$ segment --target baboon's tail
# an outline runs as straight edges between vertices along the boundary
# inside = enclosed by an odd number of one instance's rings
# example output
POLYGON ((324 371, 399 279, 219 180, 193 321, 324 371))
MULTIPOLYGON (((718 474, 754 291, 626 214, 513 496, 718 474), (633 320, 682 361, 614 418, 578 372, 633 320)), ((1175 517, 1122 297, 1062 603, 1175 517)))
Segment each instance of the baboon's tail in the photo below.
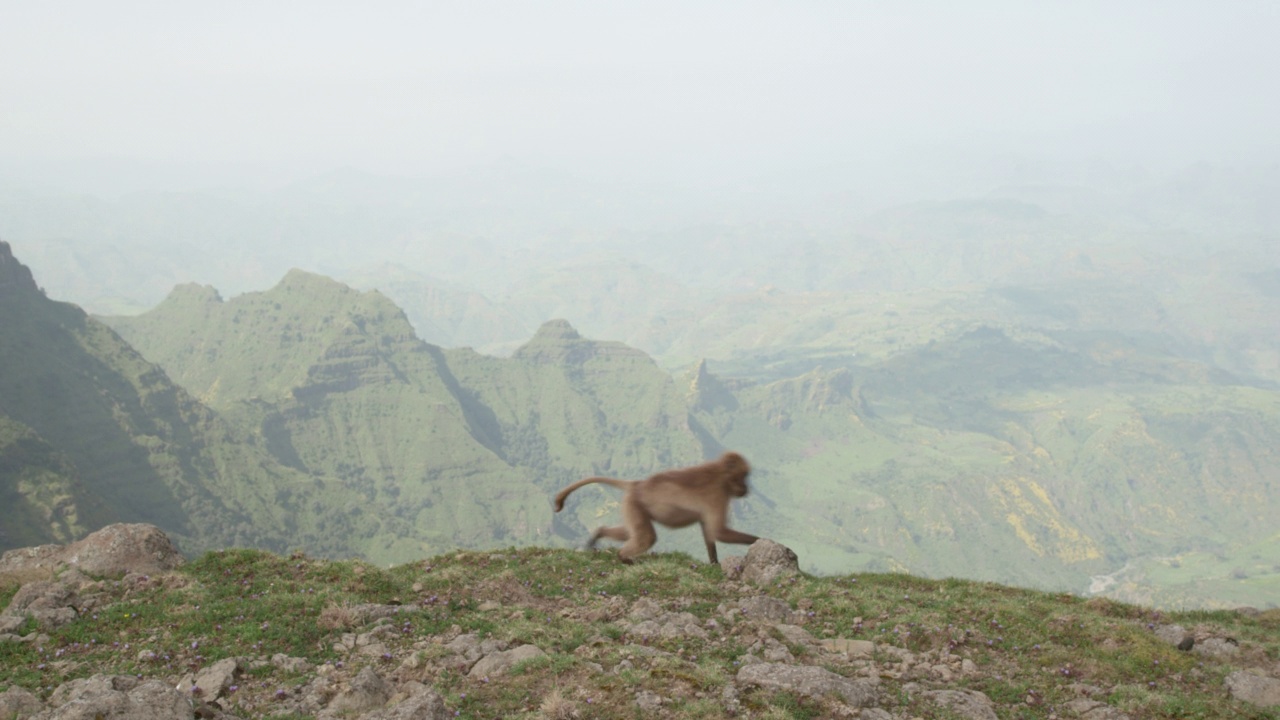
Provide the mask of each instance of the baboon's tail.
POLYGON ((588 484, 599 483, 607 484, 619 489, 625 490, 630 485, 630 481, 621 480, 604 477, 589 477, 574 483, 564 489, 557 494, 555 498, 555 511, 558 512, 563 509, 564 502, 568 495, 577 489, 588 484))

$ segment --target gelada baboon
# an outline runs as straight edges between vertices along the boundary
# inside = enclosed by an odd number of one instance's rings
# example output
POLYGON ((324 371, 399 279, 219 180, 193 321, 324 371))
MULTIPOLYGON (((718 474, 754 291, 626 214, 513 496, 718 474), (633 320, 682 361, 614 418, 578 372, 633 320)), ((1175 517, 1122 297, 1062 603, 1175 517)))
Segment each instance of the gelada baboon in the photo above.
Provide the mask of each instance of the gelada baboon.
POLYGON ((736 452, 726 452, 717 460, 691 467, 660 472, 642 481, 629 481, 603 477, 592 477, 581 480, 560 491, 555 498, 555 511, 560 512, 568 495, 585 484, 602 483, 624 490, 622 502, 623 525, 596 528, 587 546, 592 548, 602 536, 625 543, 618 554, 626 564, 653 546, 656 541, 654 521, 671 528, 681 528, 700 522, 710 563, 718 563, 716 541, 751 545, 758 537, 728 528, 729 499, 748 495, 747 477, 751 469, 746 460, 736 452))

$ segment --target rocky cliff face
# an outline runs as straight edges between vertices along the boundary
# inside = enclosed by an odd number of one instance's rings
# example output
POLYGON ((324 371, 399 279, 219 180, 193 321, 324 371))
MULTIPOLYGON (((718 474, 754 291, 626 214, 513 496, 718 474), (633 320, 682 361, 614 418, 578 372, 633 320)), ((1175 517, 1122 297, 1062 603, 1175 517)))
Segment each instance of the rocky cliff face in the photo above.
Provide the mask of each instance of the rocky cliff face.
POLYGON ((39 289, 35 282, 30 270, 13 256, 11 246, 6 242, 0 240, 0 297, 15 298, 32 293, 38 293, 39 289))
POLYGON ((21 543, 69 540, 112 521, 145 522, 164 527, 190 551, 227 544, 250 544, 279 547, 307 532, 306 508, 281 505, 276 495, 281 483, 297 489, 297 475, 275 462, 250 438, 229 427, 216 414, 170 380, 161 368, 148 362, 112 330, 73 305, 49 300, 37 288, 28 269, 14 258, 7 244, 0 243, 0 413, 0 495, 6 502, 0 505, 0 549, 21 543))

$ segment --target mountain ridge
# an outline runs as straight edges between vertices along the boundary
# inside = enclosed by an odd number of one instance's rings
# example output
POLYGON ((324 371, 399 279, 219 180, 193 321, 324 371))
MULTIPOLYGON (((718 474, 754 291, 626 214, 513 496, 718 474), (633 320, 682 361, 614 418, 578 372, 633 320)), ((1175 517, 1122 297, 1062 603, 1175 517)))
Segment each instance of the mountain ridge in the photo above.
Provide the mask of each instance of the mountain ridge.
MULTIPOLYGON (((551 514, 548 498, 561 486, 588 474, 637 478, 732 448, 744 451, 755 467, 752 495, 735 503, 736 525, 789 541, 816 570, 891 569, 936 576, 959 575, 1083 592, 1095 578, 1127 568, 1109 592, 1154 603, 1201 602, 1214 597, 1256 602, 1276 582, 1277 544, 1258 539, 1277 497, 1273 452, 1280 430, 1266 412, 1276 393, 1171 357, 1159 346, 1110 336, 1104 345, 1008 323, 971 322, 937 327, 935 338, 909 351, 865 356, 835 349, 781 356, 775 368, 755 378, 721 377, 723 361, 702 362, 685 375, 672 375, 639 350, 615 342, 588 340, 566 321, 546 322, 512 358, 438 347, 417 339, 403 312, 383 296, 295 270, 268 290, 224 300, 210 287, 188 286, 142 317, 104 319, 119 329, 119 336, 81 317, 87 343, 135 369, 108 385, 152 398, 128 404, 168 419, 133 422, 155 438, 102 447, 140 447, 191 474, 182 497, 207 507, 206 518, 234 511, 223 538, 267 545, 304 539, 313 551, 397 563, 455 547, 575 544, 617 506, 608 489, 579 494, 565 513, 551 514), (209 406, 167 387, 169 377, 182 378, 209 406), (127 337, 164 371, 122 350, 119 337, 127 337), (231 479, 256 461, 259 488, 231 479), (1237 495, 1222 494, 1213 478, 1237 476, 1237 495)), ((661 548, 697 546, 696 532, 664 534, 661 548)), ((179 529, 193 517, 170 505, 179 529)), ((0 402, 34 402, 12 389, 0 402)), ((23 296, 44 311, 61 306, 35 298, 23 296)), ((105 483, 107 502, 118 501, 120 489, 105 483)), ((20 343, 3 346, 15 358, 23 358, 20 343)))

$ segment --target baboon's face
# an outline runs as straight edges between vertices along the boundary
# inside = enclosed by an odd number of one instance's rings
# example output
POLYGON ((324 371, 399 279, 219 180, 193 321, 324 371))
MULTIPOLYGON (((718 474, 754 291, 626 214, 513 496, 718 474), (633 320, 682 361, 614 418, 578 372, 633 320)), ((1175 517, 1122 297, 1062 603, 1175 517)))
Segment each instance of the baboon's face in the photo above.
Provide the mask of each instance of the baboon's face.
POLYGON ((745 497, 748 493, 747 474, 743 473, 730 476, 727 486, 730 494, 734 497, 745 497))

